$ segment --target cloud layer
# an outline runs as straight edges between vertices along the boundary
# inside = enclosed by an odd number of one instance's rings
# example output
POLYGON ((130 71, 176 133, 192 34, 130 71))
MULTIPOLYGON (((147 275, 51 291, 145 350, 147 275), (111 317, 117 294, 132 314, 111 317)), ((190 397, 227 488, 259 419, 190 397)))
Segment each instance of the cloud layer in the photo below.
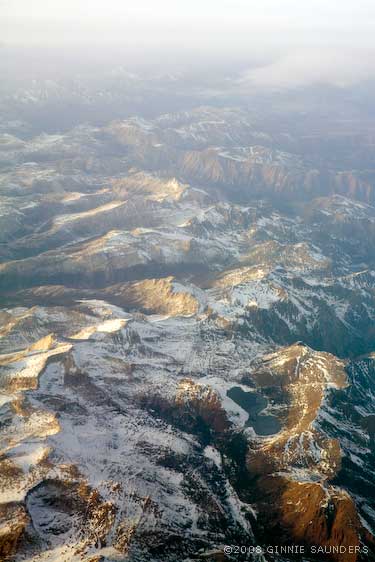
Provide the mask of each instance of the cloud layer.
POLYGON ((0 5, 0 36, 4 44, 28 48, 59 49, 77 53, 78 58, 114 50, 131 53, 134 57, 166 64, 170 62, 177 64, 188 57, 190 64, 205 59, 219 65, 221 60, 239 60, 244 67, 246 59, 259 61, 266 64, 244 73, 241 85, 252 84, 260 88, 298 86, 314 82, 329 82, 341 85, 351 84, 375 74, 375 42, 373 30, 375 26, 375 3, 371 0, 261 0, 157 0, 139 0, 132 2, 123 0, 1 0, 0 5))

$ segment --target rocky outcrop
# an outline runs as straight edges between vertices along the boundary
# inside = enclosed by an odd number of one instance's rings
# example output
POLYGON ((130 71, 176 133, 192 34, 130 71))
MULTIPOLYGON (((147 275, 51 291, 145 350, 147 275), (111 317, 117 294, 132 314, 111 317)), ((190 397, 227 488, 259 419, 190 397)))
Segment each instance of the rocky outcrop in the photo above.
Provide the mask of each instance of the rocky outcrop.
POLYGON ((258 482, 260 510, 259 524, 266 536, 271 532, 273 545, 283 541, 287 535, 288 541, 306 545, 308 552, 314 553, 319 557, 340 562, 344 559, 349 562, 355 562, 359 560, 366 560, 371 549, 372 539, 362 525, 354 503, 350 496, 344 492, 330 487, 324 487, 317 483, 291 481, 281 476, 275 476, 271 478, 263 478, 258 482), (369 546, 363 547, 367 539, 369 546))
POLYGON ((0 556, 3 561, 12 560, 17 551, 17 549, 27 526, 29 519, 24 507, 16 504, 10 504, 6 505, 0 505, 0 556))
POLYGON ((176 390, 175 396, 169 400, 160 395, 149 396, 141 395, 139 399, 142 406, 153 410, 163 418, 174 423, 177 427, 184 428, 191 433, 197 433, 201 435, 203 440, 207 439, 207 435, 212 431, 216 434, 223 433, 231 427, 231 424, 216 392, 208 386, 198 384, 190 379, 182 379, 176 390))

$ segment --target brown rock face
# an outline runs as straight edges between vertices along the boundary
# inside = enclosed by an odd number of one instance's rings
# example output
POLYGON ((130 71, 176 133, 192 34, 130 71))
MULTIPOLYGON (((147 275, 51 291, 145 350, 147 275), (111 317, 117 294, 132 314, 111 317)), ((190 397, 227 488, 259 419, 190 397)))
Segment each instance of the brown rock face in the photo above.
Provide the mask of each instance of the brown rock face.
POLYGON ((183 151, 177 158, 179 166, 184 177, 219 186, 223 186, 245 194, 282 194, 288 197, 296 197, 304 199, 308 199, 314 196, 336 194, 374 204, 374 191, 372 183, 359 172, 346 171, 338 172, 331 170, 309 168, 295 155, 273 152, 269 149, 262 146, 255 146, 251 148, 253 154, 248 153, 239 158, 223 158, 217 149, 209 148, 199 151, 183 151))
POLYGON ((201 418, 211 428, 218 433, 222 432, 229 428, 230 424, 227 418, 225 411, 222 407, 219 397, 213 389, 196 383, 189 379, 185 379, 180 382, 176 397, 176 404, 183 409, 187 408, 196 416, 201 418))
POLYGON ((288 543, 295 542, 310 547, 319 545, 327 550, 325 556, 335 561, 356 562, 358 558, 363 530, 353 501, 348 494, 332 487, 324 487, 318 483, 303 483, 289 480, 280 476, 262 478, 258 484, 259 493, 263 496, 260 504, 264 510, 260 515, 260 519, 266 530, 269 539, 270 535, 276 544, 283 540, 288 543), (344 558, 342 553, 336 551, 340 546, 345 553, 344 558))
POLYGON ((163 279, 147 279, 139 282, 119 284, 111 287, 105 290, 106 297, 112 297, 121 305, 131 307, 136 307, 147 312, 160 314, 189 315, 196 313, 198 309, 198 302, 192 295, 185 291, 179 291, 174 289, 173 282, 173 277, 168 277, 163 279))
POLYGON ((276 353, 265 357, 263 363, 253 375, 258 385, 264 388, 274 389, 275 400, 285 407, 281 416, 285 428, 272 438, 250 450, 248 458, 248 467, 253 474, 264 474, 279 470, 288 470, 292 468, 313 470, 323 479, 334 477, 341 466, 341 454, 338 442, 323 435, 316 430, 314 423, 324 398, 327 386, 333 383, 336 387, 343 388, 347 385, 343 363, 331 354, 314 352, 305 346, 294 345, 284 349, 281 354, 276 353))
POLYGON ((22 506, 15 504, 2 504, 0 507, 0 560, 8 560, 16 553, 18 545, 28 522, 28 517, 25 510, 22 506))
POLYGON ((253 379, 270 393, 274 392, 274 399, 283 409, 280 415, 284 424, 284 429, 271 438, 251 444, 247 457, 247 468, 254 479, 259 511, 258 523, 265 543, 303 545, 317 555, 322 554, 320 559, 353 562, 359 561, 361 540, 371 542, 371 538, 361 524, 354 501, 346 492, 328 483, 340 472, 342 454, 338 440, 329 438, 314 425, 329 384, 344 389, 347 383, 343 362, 328 353, 315 352, 302 345, 295 345, 265 357, 263 362, 253 374, 253 379))
POLYGON ((178 426, 182 426, 189 431, 193 431, 204 432, 213 430, 216 433, 221 433, 229 429, 231 425, 221 404, 219 397, 213 389, 207 386, 195 383, 192 379, 183 379, 179 384, 174 398, 168 399, 160 395, 145 396, 141 396, 140 400, 143 406, 150 408, 158 412, 161 416, 171 420, 178 426))

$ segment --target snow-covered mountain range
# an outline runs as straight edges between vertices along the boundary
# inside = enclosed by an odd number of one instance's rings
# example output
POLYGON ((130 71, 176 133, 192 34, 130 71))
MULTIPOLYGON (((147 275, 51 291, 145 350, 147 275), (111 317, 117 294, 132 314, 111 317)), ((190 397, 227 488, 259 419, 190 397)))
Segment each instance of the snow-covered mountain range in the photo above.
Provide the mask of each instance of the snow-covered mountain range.
POLYGON ((25 135, 23 123, 0 135, 0 443, 0 558, 17 562, 137 561, 170 562, 197 560, 290 560, 287 556, 241 553, 223 558, 223 545, 297 544, 320 547, 318 560, 344 560, 333 548, 345 549, 345 562, 374 560, 375 504, 374 468, 375 404, 375 192, 372 171, 331 166, 296 150, 296 142, 277 131, 261 130, 252 113, 243 108, 203 106, 147 119, 139 116, 96 124, 83 124, 64 132, 25 135))

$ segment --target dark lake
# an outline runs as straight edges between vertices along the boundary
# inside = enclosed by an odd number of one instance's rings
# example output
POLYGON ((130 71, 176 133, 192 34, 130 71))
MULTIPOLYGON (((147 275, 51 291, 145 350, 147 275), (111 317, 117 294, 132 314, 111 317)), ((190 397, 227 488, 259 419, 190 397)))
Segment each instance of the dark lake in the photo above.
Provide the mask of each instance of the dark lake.
POLYGON ((268 400, 256 392, 246 392, 240 387, 233 387, 227 391, 227 396, 248 413, 249 415, 248 419, 245 425, 248 427, 253 427, 254 431, 259 435, 271 435, 279 432, 281 428, 281 424, 275 416, 269 415, 262 415, 260 412, 264 410, 268 404, 268 400))

